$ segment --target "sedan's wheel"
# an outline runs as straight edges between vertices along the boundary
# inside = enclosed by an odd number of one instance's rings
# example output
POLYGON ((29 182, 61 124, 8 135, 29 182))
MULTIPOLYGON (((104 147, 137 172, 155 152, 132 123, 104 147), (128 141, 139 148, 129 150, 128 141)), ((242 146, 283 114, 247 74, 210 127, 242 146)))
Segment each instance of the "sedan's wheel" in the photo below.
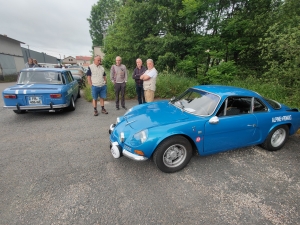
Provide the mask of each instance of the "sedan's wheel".
POLYGON ((190 143, 187 139, 182 136, 175 136, 169 138, 165 140, 159 145, 154 153, 153 158, 155 163, 160 170, 164 172, 169 173, 176 172, 182 169, 187 165, 190 160, 192 156, 192 147, 190 143))
POLYGON ((73 96, 72 95, 70 102, 70 104, 68 108, 69 111, 74 111, 76 108, 73 96))
POLYGON ((23 114, 27 112, 24 110, 13 110, 14 113, 19 114, 23 114))
POLYGON ((262 147, 270 151, 275 151, 281 149, 284 145, 287 139, 289 132, 287 125, 282 125, 277 127, 276 127, 270 132, 265 141, 262 145, 262 147))

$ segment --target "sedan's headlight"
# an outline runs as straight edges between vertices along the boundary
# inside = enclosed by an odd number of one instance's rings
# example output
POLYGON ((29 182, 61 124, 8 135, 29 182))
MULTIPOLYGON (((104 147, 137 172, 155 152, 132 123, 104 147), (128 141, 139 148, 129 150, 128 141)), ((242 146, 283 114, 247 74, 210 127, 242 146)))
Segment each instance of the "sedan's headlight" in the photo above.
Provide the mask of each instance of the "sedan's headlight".
POLYGON ((148 131, 147 129, 142 131, 141 131, 133 135, 131 142, 132 145, 135 146, 143 143, 147 140, 148 136, 148 131))

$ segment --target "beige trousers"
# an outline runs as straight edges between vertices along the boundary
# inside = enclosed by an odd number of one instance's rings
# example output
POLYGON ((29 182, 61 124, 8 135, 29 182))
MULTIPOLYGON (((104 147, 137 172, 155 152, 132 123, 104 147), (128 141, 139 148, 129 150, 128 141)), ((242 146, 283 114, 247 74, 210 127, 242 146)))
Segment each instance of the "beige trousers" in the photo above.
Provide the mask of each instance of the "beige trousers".
POLYGON ((148 103, 149 102, 153 102, 154 100, 154 91, 150 90, 145 90, 144 93, 145 97, 145 101, 148 103))

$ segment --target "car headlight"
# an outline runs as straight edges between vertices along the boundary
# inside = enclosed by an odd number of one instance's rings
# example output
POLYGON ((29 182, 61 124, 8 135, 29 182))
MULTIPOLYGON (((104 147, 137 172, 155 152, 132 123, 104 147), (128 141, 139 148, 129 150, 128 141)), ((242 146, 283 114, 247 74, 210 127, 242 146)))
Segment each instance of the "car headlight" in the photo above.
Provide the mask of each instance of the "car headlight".
POLYGON ((142 131, 141 131, 133 135, 131 142, 132 145, 135 146, 143 143, 147 140, 148 136, 148 131, 147 129, 142 131))

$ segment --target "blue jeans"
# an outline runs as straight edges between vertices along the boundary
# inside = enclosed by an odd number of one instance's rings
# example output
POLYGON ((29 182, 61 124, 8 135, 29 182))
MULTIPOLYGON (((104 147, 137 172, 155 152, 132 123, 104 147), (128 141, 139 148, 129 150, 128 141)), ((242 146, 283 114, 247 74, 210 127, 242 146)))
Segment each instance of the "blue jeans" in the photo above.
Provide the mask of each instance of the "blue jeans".
POLYGON ((103 98, 101 99, 105 99, 106 97, 107 90, 107 86, 105 85, 101 87, 95 86, 92 85, 92 95, 93 99, 97 101, 98 97, 103 98))
POLYGON ((145 102, 145 98, 144 93, 143 86, 140 86, 136 85, 136 91, 139 105, 140 104, 146 103, 145 102))

